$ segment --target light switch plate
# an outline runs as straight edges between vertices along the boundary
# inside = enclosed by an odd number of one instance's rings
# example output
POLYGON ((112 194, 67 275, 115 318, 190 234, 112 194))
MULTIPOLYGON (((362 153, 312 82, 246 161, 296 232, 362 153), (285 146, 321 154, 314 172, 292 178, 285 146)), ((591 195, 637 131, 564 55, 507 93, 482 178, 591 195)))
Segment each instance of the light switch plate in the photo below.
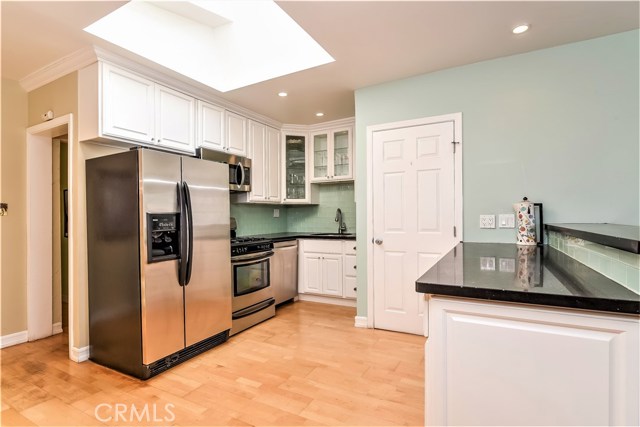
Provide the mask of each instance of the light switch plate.
POLYGON ((275 218, 279 218, 280 214, 279 209, 278 210, 277 208, 273 210, 273 217, 275 218))
POLYGON ((495 229, 495 215, 480 215, 480 228, 483 229, 495 229))
POLYGON ((513 214, 500 214, 499 217, 499 228, 515 228, 515 215, 513 214))

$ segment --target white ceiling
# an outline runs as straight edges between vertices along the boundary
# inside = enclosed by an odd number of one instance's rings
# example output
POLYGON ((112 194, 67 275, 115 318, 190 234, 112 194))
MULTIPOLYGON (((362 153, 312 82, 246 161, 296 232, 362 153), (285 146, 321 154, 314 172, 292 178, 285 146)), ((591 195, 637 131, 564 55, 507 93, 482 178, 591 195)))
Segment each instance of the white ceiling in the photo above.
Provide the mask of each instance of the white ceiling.
MULTIPOLYGON (((354 116, 354 89, 424 73, 597 37, 639 28, 639 1, 506 2, 418 1, 283 1, 277 3, 286 12, 335 58, 336 62, 224 93, 211 90, 215 95, 284 123, 308 124, 354 116), (529 32, 517 36, 510 33, 511 27, 523 22, 532 24, 529 32), (283 90, 289 92, 289 97, 281 98, 276 94, 283 90), (326 115, 320 119, 315 116, 316 111, 323 111, 326 115)), ((84 27, 117 8, 126 2, 88 1, 51 2, 2 1, 0 11, 2 18, 2 77, 17 80, 67 55, 93 44, 114 50, 111 45, 83 31, 84 27)))

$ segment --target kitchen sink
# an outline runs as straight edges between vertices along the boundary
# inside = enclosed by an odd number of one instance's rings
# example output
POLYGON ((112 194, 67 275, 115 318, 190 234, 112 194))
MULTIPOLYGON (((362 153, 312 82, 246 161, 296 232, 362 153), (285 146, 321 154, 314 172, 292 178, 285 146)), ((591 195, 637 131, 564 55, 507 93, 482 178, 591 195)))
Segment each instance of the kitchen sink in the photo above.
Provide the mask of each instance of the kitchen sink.
POLYGON ((316 236, 333 237, 351 237, 355 236, 355 233, 311 233, 312 236, 316 236))

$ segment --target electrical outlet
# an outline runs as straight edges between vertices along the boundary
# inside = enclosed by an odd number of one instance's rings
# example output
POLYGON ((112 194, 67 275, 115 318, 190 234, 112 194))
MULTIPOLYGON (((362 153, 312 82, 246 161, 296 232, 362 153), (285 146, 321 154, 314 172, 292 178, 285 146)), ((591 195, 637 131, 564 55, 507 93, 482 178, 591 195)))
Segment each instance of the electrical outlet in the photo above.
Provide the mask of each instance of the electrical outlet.
POLYGON ((279 209, 274 209, 273 212, 273 217, 275 218, 279 218, 280 214, 279 209))
POLYGON ((480 260, 480 267, 482 271, 495 271, 495 257, 481 257, 480 260))
POLYGON ((514 214, 500 214, 499 217, 499 228, 515 228, 515 218, 514 214))
POLYGON ((483 229, 495 229, 495 215, 480 215, 480 228, 483 229))
POLYGON ((499 261, 499 271, 504 272, 515 272, 515 259, 511 258, 500 258, 499 261))

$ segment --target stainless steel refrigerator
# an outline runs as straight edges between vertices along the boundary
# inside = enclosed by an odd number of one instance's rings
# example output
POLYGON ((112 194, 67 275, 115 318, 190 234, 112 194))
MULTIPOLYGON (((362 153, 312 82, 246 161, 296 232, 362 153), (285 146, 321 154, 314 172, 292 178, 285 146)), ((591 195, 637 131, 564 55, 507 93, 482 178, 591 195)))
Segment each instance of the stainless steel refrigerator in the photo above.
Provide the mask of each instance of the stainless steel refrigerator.
POLYGON ((136 149, 118 154, 87 160, 86 164, 87 196, 90 360, 144 380, 227 340, 231 322, 231 299, 228 165, 146 149, 136 149))

